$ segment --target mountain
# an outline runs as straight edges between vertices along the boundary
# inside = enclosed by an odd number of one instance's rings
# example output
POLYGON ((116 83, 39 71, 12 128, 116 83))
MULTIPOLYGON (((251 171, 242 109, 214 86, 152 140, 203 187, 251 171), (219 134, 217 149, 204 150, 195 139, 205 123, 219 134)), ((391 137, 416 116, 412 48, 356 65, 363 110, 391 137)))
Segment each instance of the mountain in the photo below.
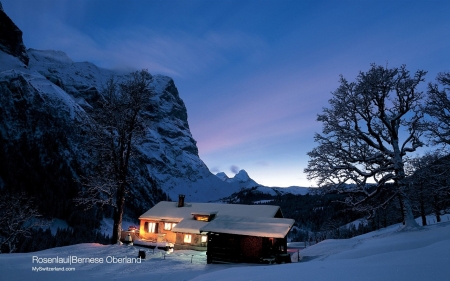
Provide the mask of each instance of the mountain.
POLYGON ((255 186, 259 186, 259 184, 249 177, 248 173, 244 170, 240 170, 233 178, 229 178, 224 172, 220 172, 215 175, 220 179, 225 182, 237 184, 242 188, 250 188, 255 186))
POLYGON ((252 179, 245 170, 240 170, 233 178, 229 178, 224 172, 220 172, 216 174, 218 178, 225 182, 237 184, 241 187, 241 191, 245 192, 247 190, 264 194, 273 195, 273 196, 277 195, 281 195, 289 193, 295 195, 304 195, 308 193, 310 189, 305 187, 293 186, 285 188, 281 187, 269 187, 259 184, 252 179))
POLYGON ((220 172, 215 175, 220 179, 224 181, 226 181, 230 179, 224 172, 220 172))
MULTIPOLYGON (((96 106, 106 81, 112 77, 118 81, 126 79, 128 73, 100 68, 89 62, 75 62, 63 51, 26 49, 22 40, 22 33, 6 14, 0 9, 0 112, 0 159, 8 159, 0 162, 0 192, 25 192, 45 217, 65 219, 72 225, 85 220, 94 220, 93 228, 99 227, 97 223, 106 213, 99 211, 86 212, 72 202, 82 188, 76 179, 93 172, 90 165, 92 160, 85 146, 86 137, 83 133, 83 122, 86 118, 88 109, 96 106)), ((132 160, 130 173, 133 181, 126 203, 127 216, 134 219, 160 200, 176 199, 180 193, 186 195, 186 201, 195 202, 217 201, 243 189, 256 186, 263 189, 242 170, 233 179, 227 180, 213 175, 199 157, 196 143, 189 129, 187 110, 172 78, 161 75, 153 75, 150 87, 153 94, 141 116, 147 126, 145 137, 135 145, 136 157, 132 160)))
MULTIPOLYGON (((83 149, 76 136, 71 134, 76 122, 86 114, 84 107, 91 107, 94 101, 99 98, 102 85, 109 76, 117 76, 119 80, 124 75, 107 70, 101 69, 90 63, 75 63, 65 53, 57 51, 42 51, 30 49, 27 52, 30 58, 28 68, 9 54, 1 52, 0 82, 2 86, 2 127, 0 132, 5 141, 17 140, 24 135, 30 140, 39 142, 43 135, 50 134, 55 130, 62 133, 67 142, 63 149, 69 158, 77 159, 80 163, 86 161, 79 152, 83 149)), ((226 184, 210 173, 208 169, 198 156, 198 149, 189 129, 186 107, 180 97, 173 80, 167 76, 155 75, 150 86, 155 94, 149 102, 149 108, 153 109, 142 114, 145 118, 148 128, 145 139, 136 146, 140 154, 133 166, 142 175, 137 177, 142 188, 136 192, 146 196, 149 200, 153 199, 151 190, 144 188, 154 185, 172 198, 176 198, 180 192, 187 195, 187 200, 201 202, 216 199, 230 194, 238 186, 226 184)))
POLYGON ((0 1, 0 50, 7 53, 17 57, 27 66, 29 58, 26 53, 25 47, 23 43, 22 36, 22 32, 7 15, 4 11, 0 1))
MULTIPOLYGON (((76 180, 94 171, 90 170, 92 160, 84 145, 86 141, 82 125, 87 115, 87 109, 95 106, 106 80, 113 76, 118 82, 127 78, 127 73, 99 68, 90 62, 74 62, 63 51, 25 49, 20 30, 1 9, 0 14, 0 143, 0 160, 0 193, 25 193, 44 217, 48 219, 57 218, 67 221, 72 228, 74 225, 91 229, 98 228, 102 217, 110 215, 103 210, 85 210, 73 203, 82 188, 76 180)), ((173 80, 168 76, 154 75, 150 85, 153 95, 146 105, 147 110, 140 115, 147 125, 145 137, 135 145, 136 156, 130 165, 133 182, 126 201, 126 216, 133 220, 159 201, 169 199, 176 200, 179 194, 185 194, 188 202, 205 202, 220 199, 240 190, 240 184, 224 182, 211 173, 198 155, 198 148, 189 128, 187 110, 173 80)))
MULTIPOLYGON (((186 200, 201 202, 212 200, 228 195, 234 189, 216 178, 208 169, 198 156, 198 149, 189 129, 187 109, 179 94, 174 82, 169 76, 155 75, 150 86, 154 93, 148 105, 149 110, 141 114, 147 124, 147 133, 142 142, 136 145, 139 155, 134 165, 140 175, 136 175, 140 184, 136 184, 136 198, 152 198, 152 191, 141 187, 154 184, 170 198, 177 198, 179 194, 186 194, 186 200)), ((58 51, 41 51, 29 49, 28 53, 30 57, 30 68, 41 74, 49 81, 63 89, 80 107, 91 107, 99 97, 99 92, 108 78, 113 76, 120 80, 127 75, 99 68, 88 62, 73 62, 65 53, 58 51)), ((156 199, 152 203, 160 199, 156 199)))

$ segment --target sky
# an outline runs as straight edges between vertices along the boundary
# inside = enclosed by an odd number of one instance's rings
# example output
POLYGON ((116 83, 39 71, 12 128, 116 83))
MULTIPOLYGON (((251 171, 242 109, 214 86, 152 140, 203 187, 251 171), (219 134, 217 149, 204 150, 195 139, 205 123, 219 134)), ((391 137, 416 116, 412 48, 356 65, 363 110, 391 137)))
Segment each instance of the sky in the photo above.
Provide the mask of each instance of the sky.
MULTIPOLYGON (((176 250, 170 253, 157 249, 153 250, 134 246, 106 245, 87 243, 49 249, 42 251, 27 253, 0 254, 0 271, 4 280, 14 281, 81 280, 130 280, 177 281, 181 280, 206 281, 214 280, 223 281, 275 280, 336 281, 346 281, 350 280, 367 281, 379 280, 388 281, 411 281, 448 280, 450 269, 448 263, 450 252, 450 238, 448 234, 450 230, 449 214, 442 216, 443 222, 426 226, 421 229, 413 231, 398 231, 399 224, 348 239, 328 239, 299 251, 288 249, 293 262, 289 264, 261 265, 255 264, 206 264, 206 251, 176 250), (136 258, 139 250, 146 250, 146 258, 139 263, 115 263, 113 259, 136 258), (89 259, 94 262, 74 263, 43 263, 44 259, 51 260, 56 258, 73 260, 73 257, 84 260, 89 259), (64 269, 65 271, 50 272, 44 271, 55 267, 64 269), (296 263, 299 253, 301 261, 296 263)), ((297 242, 297 246, 304 246, 303 242, 297 242)), ((433 220, 434 216, 427 219, 433 220)))
POLYGON ((0 0, 5 11, 23 32, 23 39, 27 48, 60 50, 65 52, 75 61, 90 61, 103 68, 133 70, 147 68, 150 73, 167 75, 173 78, 187 109, 190 128, 199 149, 199 156, 213 173, 225 172, 230 178, 242 168, 257 182, 267 186, 315 186, 303 172, 308 162, 307 153, 315 147, 314 132, 321 132, 322 124, 316 121, 316 117, 328 103, 332 93, 338 86, 339 74, 353 82, 359 71, 367 71, 372 63, 394 67, 404 65, 412 72, 421 69, 428 71, 426 82, 433 82, 438 72, 450 71, 450 1, 395 0, 391 1, 348 0, 312 1, 265 0, 219 0, 215 1, 133 0, 0 0))

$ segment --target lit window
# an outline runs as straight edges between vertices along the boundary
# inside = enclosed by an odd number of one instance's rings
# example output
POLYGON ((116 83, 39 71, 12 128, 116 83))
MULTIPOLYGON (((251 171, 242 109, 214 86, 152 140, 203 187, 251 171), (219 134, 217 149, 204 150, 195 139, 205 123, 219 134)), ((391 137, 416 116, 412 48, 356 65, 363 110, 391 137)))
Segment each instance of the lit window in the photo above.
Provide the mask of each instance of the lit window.
POLYGON ((187 234, 185 234, 184 237, 184 243, 191 243, 191 237, 192 239, 191 235, 187 234))
POLYGON ((172 228, 172 223, 164 223, 164 230, 171 230, 172 228))
POLYGON ((177 224, 177 223, 173 223, 172 226, 172 230, 177 224))
POLYGON ((157 228, 158 230, 157 223, 153 222, 149 222, 151 223, 148 223, 148 232, 151 233, 157 233, 157 228))
POLYGON ((201 242, 204 243, 208 242, 207 241, 207 236, 202 236, 201 238, 201 242))
POLYGON ((194 215, 194 219, 198 221, 203 221, 207 222, 210 221, 210 217, 205 215, 194 215))

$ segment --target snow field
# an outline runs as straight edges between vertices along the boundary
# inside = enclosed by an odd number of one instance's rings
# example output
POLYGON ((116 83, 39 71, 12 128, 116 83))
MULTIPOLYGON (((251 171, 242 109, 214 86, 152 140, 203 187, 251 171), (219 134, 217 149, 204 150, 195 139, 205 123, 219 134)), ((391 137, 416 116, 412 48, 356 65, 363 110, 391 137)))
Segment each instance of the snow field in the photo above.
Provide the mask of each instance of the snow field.
POLYGON ((212 266, 206 265, 206 252, 182 250, 170 253, 157 249, 149 249, 135 246, 117 245, 80 244, 45 250, 41 252, 0 255, 0 271, 2 276, 1 280, 51 280, 55 277, 59 280, 135 280, 135 278, 144 277, 150 280, 188 280, 200 274, 230 267, 224 265, 212 266), (61 258, 65 259, 74 257, 85 259, 96 259, 97 262, 89 263, 33 263, 33 256, 40 258, 61 258), (33 271, 33 267, 66 268, 71 271, 33 271), (139 250, 146 250, 146 258, 140 261, 132 259, 138 257, 139 250), (121 262, 127 257, 132 263, 121 262))
POLYGON ((419 280, 450 280, 450 222, 444 220, 442 223, 426 226, 418 230, 403 232, 398 230, 400 226, 396 225, 349 239, 335 240, 326 240, 300 251, 302 260, 298 263, 275 265, 231 264, 206 264, 206 253, 186 250, 169 253, 157 249, 153 250, 134 246, 116 245, 82 244, 50 249, 38 252, 0 255, 0 264, 1 280, 50 280, 54 278, 65 280, 134 280, 143 278, 154 281, 194 280, 198 281, 211 280, 294 280, 298 279, 319 281, 332 280, 341 281, 360 280, 405 280, 410 281, 419 280), (32 257, 49 258, 75 256, 79 258, 103 258, 103 263, 61 264, 32 264, 32 257), (106 263, 107 257, 124 258, 137 258, 139 249, 146 251, 146 258, 139 263, 106 263), (65 267, 74 268, 74 271, 38 272, 32 270, 32 266, 49 267, 65 267))

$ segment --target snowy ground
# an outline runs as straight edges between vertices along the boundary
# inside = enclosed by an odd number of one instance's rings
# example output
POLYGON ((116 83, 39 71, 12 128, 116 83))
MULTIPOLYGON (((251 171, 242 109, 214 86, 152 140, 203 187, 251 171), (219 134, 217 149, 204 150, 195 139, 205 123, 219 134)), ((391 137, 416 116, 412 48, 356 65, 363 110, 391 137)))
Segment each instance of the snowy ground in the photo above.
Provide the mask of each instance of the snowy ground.
POLYGON ((0 255, 0 280, 66 280, 134 280, 142 278, 153 281, 172 280, 226 280, 291 280, 295 279, 319 281, 324 280, 442 280, 450 280, 450 216, 443 216, 443 222, 425 227, 419 230, 407 232, 398 232, 399 225, 393 226, 346 240, 327 240, 300 251, 302 259, 299 263, 276 265, 260 265, 240 264, 224 265, 207 265, 205 252, 189 251, 176 251, 172 253, 156 250, 146 249, 146 258, 139 263, 116 263, 118 259, 126 257, 131 258, 137 257, 140 248, 133 246, 83 244, 51 249, 32 253, 10 254, 0 255), (56 263, 33 263, 33 258, 58 258, 67 259, 68 255, 84 259, 97 258, 98 263, 76 263, 72 264, 56 263), (33 271, 33 266, 38 270, 60 268, 74 271, 33 271), (115 258, 116 262, 110 262, 115 258))
POLYGON ((207 265, 205 252, 189 251, 178 251, 171 253, 159 250, 146 249, 146 259, 142 259, 140 263, 114 263, 113 258, 137 258, 140 247, 128 246, 89 244, 80 244, 65 247, 55 248, 33 253, 0 255, 0 280, 135 280, 143 277, 147 280, 157 281, 162 280, 189 280, 199 275, 218 270, 229 268, 229 265, 207 265), (60 263, 46 264, 33 263, 33 256, 40 258, 65 258, 75 256, 79 258, 103 258, 103 263, 60 263), (51 272, 45 271, 33 271, 32 267, 50 268, 61 267, 66 271, 55 271, 51 272))

